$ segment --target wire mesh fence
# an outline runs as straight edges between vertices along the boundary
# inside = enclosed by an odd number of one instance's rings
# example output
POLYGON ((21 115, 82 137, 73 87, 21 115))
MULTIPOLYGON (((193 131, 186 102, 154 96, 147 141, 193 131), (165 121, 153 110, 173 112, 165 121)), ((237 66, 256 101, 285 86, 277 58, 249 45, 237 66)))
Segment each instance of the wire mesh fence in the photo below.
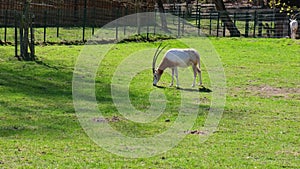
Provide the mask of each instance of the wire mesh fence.
MULTIPOLYGON (((152 24, 144 25, 139 22, 141 29, 147 29, 151 33, 155 34, 161 26, 161 19, 156 6, 124 6, 124 4, 114 4, 113 1, 100 1, 102 0, 93 1, 75 0, 68 4, 64 3, 61 7, 54 3, 47 4, 37 1, 31 5, 31 15, 33 19, 33 24, 35 35, 35 43, 58 43, 83 42, 90 38, 106 24, 121 17, 140 12, 154 12, 152 24)), ((188 5, 172 4, 165 7, 165 12, 179 17, 181 20, 175 20, 167 24, 170 29, 176 29, 178 38, 186 35, 185 25, 191 25, 195 27, 198 35, 225 37, 230 35, 230 27, 226 26, 225 22, 232 22, 234 27, 245 37, 276 37, 276 38, 289 36, 289 16, 281 13, 277 10, 255 9, 234 10, 226 11, 226 13, 214 10, 208 10, 200 4, 188 5), (223 18, 227 15, 231 19, 228 21, 223 18)), ((3 43, 15 44, 19 41, 17 37, 19 27, 22 15, 22 3, 18 3, 13 1, 5 1, 1 4, 0 19, 0 42, 3 43)), ((138 22, 130 22, 126 24, 122 23, 120 27, 117 25, 109 32, 116 40, 130 30, 130 25, 134 25, 138 22)))

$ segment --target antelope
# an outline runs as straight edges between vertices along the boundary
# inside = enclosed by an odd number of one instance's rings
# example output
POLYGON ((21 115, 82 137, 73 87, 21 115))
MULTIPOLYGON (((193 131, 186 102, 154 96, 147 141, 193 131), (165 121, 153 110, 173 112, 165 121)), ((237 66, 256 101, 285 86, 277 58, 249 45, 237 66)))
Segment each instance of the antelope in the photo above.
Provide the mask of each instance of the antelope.
POLYGON ((300 13, 296 14, 296 15, 291 18, 293 19, 290 19, 290 23, 291 37, 292 39, 296 39, 296 34, 298 27, 298 23, 296 19, 295 20, 296 16, 300 13))
POLYGON ((160 43, 154 55, 152 64, 153 78, 153 86, 157 86, 157 84, 159 81, 166 68, 170 68, 172 71, 172 80, 169 86, 173 86, 174 79, 174 75, 175 73, 176 81, 176 87, 179 88, 178 72, 177 67, 181 67, 186 68, 192 65, 194 76, 192 87, 195 87, 195 84, 197 73, 199 77, 199 85, 202 85, 201 71, 200 66, 200 56, 198 52, 194 49, 189 48, 185 49, 174 49, 174 48, 169 50, 165 53, 163 58, 157 69, 155 69, 155 65, 158 57, 161 52, 166 46, 165 46, 161 49, 160 50, 161 45, 160 43))

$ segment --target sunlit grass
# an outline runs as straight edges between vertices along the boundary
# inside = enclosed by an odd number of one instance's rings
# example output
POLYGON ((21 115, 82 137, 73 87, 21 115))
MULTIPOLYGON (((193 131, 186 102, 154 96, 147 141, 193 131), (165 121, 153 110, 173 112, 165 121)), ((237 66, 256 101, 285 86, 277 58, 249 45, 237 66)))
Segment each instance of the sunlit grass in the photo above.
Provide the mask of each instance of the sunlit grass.
MULTIPOLYGON (((19 62, 14 57, 14 48, 10 46, 0 46, 0 168, 296 168, 300 165, 299 158, 299 119, 299 101, 300 43, 289 39, 275 39, 211 38, 210 40, 219 54, 225 70, 227 85, 227 99, 224 113, 217 131, 204 143, 199 142, 199 135, 189 135, 181 142, 171 150, 150 158, 131 159, 112 154, 95 144, 86 134, 79 123, 73 107, 72 94, 72 75, 74 66, 83 46, 37 46, 36 53, 40 62, 19 62)), ((111 96, 111 79, 118 65, 129 55, 137 51, 151 47, 155 48, 158 43, 122 43, 115 46, 103 60, 97 73, 96 86, 96 95, 99 108, 108 119, 117 116, 119 120, 111 122, 112 126, 127 135, 133 137, 151 136, 164 131, 177 119, 180 91, 175 88, 168 87, 170 77, 167 73, 159 84, 166 88, 158 89, 164 92, 168 101, 166 111, 156 120, 148 124, 141 124, 129 121, 122 117, 115 108, 111 96)), ((132 103, 137 109, 142 111, 147 110, 150 105, 149 100, 149 94, 153 91, 151 69, 140 72, 130 83, 130 94, 132 103)), ((203 125, 210 106, 210 93, 199 93, 202 102, 196 122, 193 129, 197 129, 203 125)), ((185 47, 176 40, 168 40, 169 47, 185 47)), ((203 67, 205 85, 210 83, 206 67, 203 67)))

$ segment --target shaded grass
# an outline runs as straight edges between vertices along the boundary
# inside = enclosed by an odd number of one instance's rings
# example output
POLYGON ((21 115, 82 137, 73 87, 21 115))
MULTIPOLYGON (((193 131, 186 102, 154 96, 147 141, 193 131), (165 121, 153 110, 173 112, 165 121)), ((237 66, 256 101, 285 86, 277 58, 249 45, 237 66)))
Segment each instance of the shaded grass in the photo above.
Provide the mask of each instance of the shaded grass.
MULTIPOLYGON (((48 66, 31 62, 20 62, 13 58, 13 46, 0 47, 0 154, 0 168, 256 168, 296 168, 300 165, 299 158, 299 142, 300 138, 299 131, 299 93, 295 93, 292 97, 263 96, 250 88, 253 86, 258 88, 265 85, 275 88, 295 89, 299 87, 300 50, 300 42, 287 39, 252 39, 234 38, 226 39, 212 38, 211 41, 214 45, 222 60, 227 80, 227 100, 225 110, 218 130, 205 143, 200 143, 198 135, 189 135, 178 145, 169 151, 150 158, 133 159, 121 157, 111 154, 99 147, 85 134, 78 121, 72 105, 72 79, 73 67, 83 46, 55 46, 37 47, 37 55, 40 61, 48 66)), ((107 117, 120 116, 113 105, 110 90, 111 78, 116 67, 125 57, 134 51, 156 45, 151 43, 127 43, 117 45, 101 63, 101 68, 98 72, 96 82, 96 94, 99 107, 107 117)), ((152 123, 148 124, 139 124, 127 121, 122 118, 116 122, 111 122, 112 126, 130 136, 151 136, 168 128, 177 117, 178 107, 179 90, 167 87, 171 76, 165 75, 160 84, 166 88, 161 88, 168 100, 168 106, 165 113, 152 123)), ((135 76, 130 85, 130 92, 133 105, 140 110, 146 110, 149 106, 148 96, 153 89, 151 82, 151 70, 146 70, 135 76)), ((208 111, 210 102, 210 93, 199 93, 203 102, 194 129, 202 125, 208 111)), ((185 47, 174 39, 167 42, 173 47, 185 47)), ((205 84, 209 80, 206 74, 206 68, 203 67, 205 84)))

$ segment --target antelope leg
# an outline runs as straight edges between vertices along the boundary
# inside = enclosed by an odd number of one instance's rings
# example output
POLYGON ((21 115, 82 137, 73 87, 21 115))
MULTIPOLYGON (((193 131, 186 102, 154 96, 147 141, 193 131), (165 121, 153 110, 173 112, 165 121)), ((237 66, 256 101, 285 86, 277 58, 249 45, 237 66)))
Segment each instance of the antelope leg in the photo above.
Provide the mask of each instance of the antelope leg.
POLYGON ((170 87, 173 86, 174 78, 174 71, 175 71, 173 67, 172 70, 172 80, 170 84, 170 87))

